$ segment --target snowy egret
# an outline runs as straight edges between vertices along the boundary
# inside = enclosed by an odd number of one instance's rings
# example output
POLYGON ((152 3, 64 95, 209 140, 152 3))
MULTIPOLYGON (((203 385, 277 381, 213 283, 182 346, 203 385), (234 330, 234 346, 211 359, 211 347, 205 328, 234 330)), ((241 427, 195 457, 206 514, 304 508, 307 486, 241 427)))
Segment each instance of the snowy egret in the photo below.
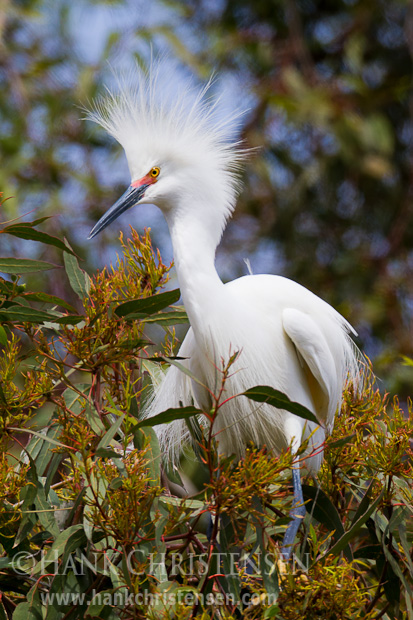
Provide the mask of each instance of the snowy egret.
MULTIPOLYGON (((220 452, 242 457, 248 444, 265 445, 276 454, 291 445, 295 454, 303 439, 309 439, 306 462, 307 469, 317 471, 321 462, 325 433, 331 431, 346 383, 350 381, 357 385, 361 376, 359 353, 350 336, 354 331, 347 321, 328 304, 297 283, 277 275, 247 275, 224 285, 215 269, 215 252, 227 221, 233 211, 240 186, 239 171, 246 153, 232 137, 235 121, 234 116, 222 120, 207 96, 208 86, 195 92, 193 88, 185 89, 173 99, 162 90, 155 68, 147 72, 138 70, 133 88, 123 86, 119 95, 109 94, 98 103, 88 116, 107 130, 124 147, 131 175, 131 185, 122 196, 103 216, 91 231, 89 239, 93 237, 133 205, 148 203, 157 205, 165 216, 171 236, 175 263, 183 300, 191 326, 179 351, 197 382, 174 366, 168 370, 149 407, 148 415, 154 415, 169 408, 190 405, 194 401, 203 411, 209 411, 212 404, 209 390, 216 390, 217 374, 216 367, 234 351, 241 351, 226 386, 226 399, 257 385, 267 385, 279 390, 315 413, 319 425, 267 404, 258 404, 244 397, 230 399, 222 406, 215 427, 220 452)), ((164 452, 174 459, 190 436, 185 421, 179 420, 159 428, 159 437, 164 452)), ((293 520, 285 535, 283 549, 288 557, 301 519, 305 515, 298 462, 293 468, 294 503, 293 520)))

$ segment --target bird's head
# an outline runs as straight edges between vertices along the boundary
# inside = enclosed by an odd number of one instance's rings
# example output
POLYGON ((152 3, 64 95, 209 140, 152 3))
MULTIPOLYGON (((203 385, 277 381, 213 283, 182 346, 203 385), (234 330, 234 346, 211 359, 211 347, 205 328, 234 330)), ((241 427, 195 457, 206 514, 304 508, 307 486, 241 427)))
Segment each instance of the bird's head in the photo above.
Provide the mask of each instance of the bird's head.
POLYGON ((120 83, 119 94, 109 94, 96 103, 88 118, 100 124, 122 145, 125 151, 131 175, 131 184, 124 194, 102 217, 91 231, 89 239, 96 235, 129 208, 142 203, 155 204, 161 209, 169 222, 179 218, 195 217, 206 226, 210 224, 220 237, 226 221, 233 209, 239 184, 239 169, 246 152, 237 142, 231 141, 230 135, 234 130, 234 122, 238 115, 223 119, 219 114, 217 107, 208 101, 207 95, 210 83, 200 91, 184 85, 174 97, 170 92, 176 92, 176 84, 166 95, 168 88, 159 78, 159 67, 152 67, 148 73, 138 69, 133 78, 133 88, 120 83))

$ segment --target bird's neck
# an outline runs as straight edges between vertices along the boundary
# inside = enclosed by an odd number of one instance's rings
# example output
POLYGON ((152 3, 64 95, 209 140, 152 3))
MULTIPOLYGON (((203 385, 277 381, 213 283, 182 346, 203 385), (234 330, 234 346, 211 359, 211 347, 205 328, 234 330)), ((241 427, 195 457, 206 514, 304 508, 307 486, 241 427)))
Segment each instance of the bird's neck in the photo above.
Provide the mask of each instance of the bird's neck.
POLYGON ((224 286, 215 268, 215 254, 220 235, 219 230, 209 226, 209 222, 204 223, 196 212, 185 217, 172 219, 168 219, 173 248, 175 265, 184 304, 190 323, 196 333, 206 335, 209 330, 209 318, 213 309, 222 297, 224 286))

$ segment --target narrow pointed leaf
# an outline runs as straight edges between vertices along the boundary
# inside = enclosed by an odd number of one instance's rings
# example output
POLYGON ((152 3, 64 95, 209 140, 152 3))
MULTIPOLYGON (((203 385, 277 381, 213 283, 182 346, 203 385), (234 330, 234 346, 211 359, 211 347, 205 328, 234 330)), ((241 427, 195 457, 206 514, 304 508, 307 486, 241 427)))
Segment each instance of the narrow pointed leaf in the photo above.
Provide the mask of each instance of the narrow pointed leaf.
MULTIPOLYGON (((330 532, 333 532, 333 539, 339 541, 345 533, 338 511, 325 493, 319 488, 304 484, 303 483, 302 487, 306 510, 310 514, 318 521, 324 525, 330 532)), ((344 552, 347 559, 351 562, 352 556, 350 548, 345 544, 343 548, 347 547, 344 552)))
POLYGON ((179 288, 174 290, 161 293, 146 298, 128 301, 118 306, 115 310, 115 314, 120 317, 123 317, 132 313, 149 314, 153 314, 177 302, 180 297, 180 292, 179 288))
POLYGON ((34 227, 40 224, 49 219, 53 216, 45 216, 40 218, 39 218, 31 222, 20 222, 17 224, 10 224, 13 225, 17 225, 27 227, 29 228, 34 227))
POLYGON ((65 253, 64 256, 65 269, 71 286, 73 290, 81 300, 88 296, 90 288, 90 279, 87 273, 79 267, 77 258, 73 255, 65 253))
POLYGON ((74 252, 62 241, 56 237, 37 230, 25 224, 14 224, 3 229, 1 232, 9 234, 19 238, 41 242, 41 243, 53 246, 63 251, 74 255, 74 252))
POLYGON ((33 571, 33 574, 37 574, 43 570, 50 563, 55 563, 58 557, 63 556, 62 562, 63 566, 69 555, 79 547, 83 546, 86 542, 86 537, 82 524, 78 524, 69 527, 58 535, 51 548, 50 548, 43 561, 38 563, 33 571))
POLYGON ((352 520, 352 524, 358 521, 359 518, 365 513, 368 508, 370 502, 371 494, 373 487, 375 483, 375 479, 373 479, 370 484, 360 503, 352 520))
POLYGON ((162 424, 166 424, 175 420, 182 419, 187 419, 195 415, 202 414, 202 411, 192 406, 177 408, 172 408, 168 409, 163 412, 152 417, 149 417, 139 422, 135 428, 139 428, 147 426, 153 427, 162 424))
POLYGON ((33 429, 24 428, 8 427, 8 429, 20 433, 25 433, 36 436, 41 439, 48 442, 61 448, 65 448, 73 451, 73 448, 53 439, 53 438, 33 430, 33 429))
POLYGON ((176 360, 179 359, 186 359, 188 358, 170 357, 161 357, 157 358, 148 358, 156 361, 162 360, 167 362, 171 365, 176 367, 182 372, 192 379, 191 380, 198 384, 207 389, 203 382, 198 379, 188 368, 176 360))
POLYGON ((313 422, 318 425, 319 423, 315 415, 305 407, 300 404, 290 400, 288 396, 280 391, 268 386, 255 386, 242 394, 252 400, 269 404, 277 408, 286 410, 306 420, 313 422))
POLYGON ((26 273, 32 273, 58 268, 59 266, 48 262, 30 259, 6 257, 0 257, 0 272, 15 275, 26 273))
POLYGON ((21 297, 30 301, 34 301, 48 303, 64 308, 75 314, 77 312, 75 308, 70 304, 64 300, 56 296, 47 294, 42 292, 38 292, 34 293, 32 292, 30 293, 22 293, 21 297))
MULTIPOLYGON (((264 532, 259 520, 256 516, 253 516, 253 520, 255 525, 257 540, 260 549, 259 558, 259 566, 261 575, 267 594, 271 595, 272 599, 275 601, 279 595, 279 586, 278 575, 275 564, 273 561, 270 566, 267 563, 267 551, 264 539, 264 532)), ((260 500, 256 495, 252 499, 255 510, 259 513, 266 514, 260 500)))
POLYGON ((337 555, 347 547, 349 542, 357 533, 372 514, 380 502, 384 494, 385 489, 380 493, 380 494, 367 510, 351 527, 348 531, 343 534, 332 548, 328 550, 327 554, 337 555))
POLYGON ((8 345, 7 344, 7 334, 4 328, 0 325, 0 344, 4 346, 8 345))
POLYGON ((234 544, 235 535, 232 522, 228 516, 224 514, 221 518, 220 533, 220 543, 221 547, 220 552, 220 558, 222 562, 223 571, 226 578, 220 581, 225 589, 226 593, 231 595, 232 599, 237 602, 240 598, 241 590, 241 584, 238 572, 234 570, 234 559, 235 555, 239 550, 234 544))
POLYGON ((0 310, 0 316, 3 320, 8 321, 23 322, 40 323, 46 321, 53 321, 59 318, 54 315, 44 311, 35 309, 30 307, 18 306, 12 306, 3 311, 4 310, 0 310))
POLYGON ((46 531, 48 531, 55 539, 60 535, 60 531, 55 518, 55 509, 46 498, 44 487, 38 481, 37 486, 37 493, 34 502, 38 517, 40 522, 46 531))
MULTIPOLYGON (((102 438, 97 446, 97 450, 105 448, 109 445, 112 440, 115 436, 124 420, 126 414, 122 414, 124 415, 119 416, 113 425, 109 429, 102 438)), ((119 454, 116 455, 119 456, 119 454)))
POLYGON ((180 311, 173 311, 171 312, 166 312, 153 315, 145 319, 145 323, 154 323, 167 326, 171 325, 182 324, 188 324, 189 320, 186 312, 180 311))
POLYGON ((155 432, 152 428, 148 428, 145 432, 145 436, 149 438, 149 450, 147 453, 147 465, 149 477, 149 486, 158 486, 161 482, 161 466, 162 458, 158 439, 155 432))
POLYGON ((23 602, 18 604, 13 613, 13 620, 41 620, 42 616, 41 612, 38 613, 34 613, 30 606, 28 602, 23 602))
MULTIPOLYGON (((26 448, 35 463, 38 476, 44 476, 44 473, 53 456, 53 452, 51 452, 49 443, 43 439, 33 436, 26 448)), ((54 421, 49 427, 44 429, 46 432, 44 436, 54 439, 56 442, 61 430, 61 426, 54 421)))
POLYGON ((46 323, 69 324, 76 324, 84 320, 84 317, 76 314, 74 315, 59 315, 30 307, 30 306, 15 305, 4 309, 0 309, 0 320, 13 322, 46 323))
POLYGON ((82 321, 84 321, 84 317, 80 315, 63 315, 59 317, 53 317, 53 322, 57 323, 60 325, 76 325, 82 321))
POLYGON ((341 438, 334 441, 329 442, 328 444, 328 448, 331 449, 336 449, 341 447, 349 443, 357 436, 354 432, 353 434, 347 435, 341 438))

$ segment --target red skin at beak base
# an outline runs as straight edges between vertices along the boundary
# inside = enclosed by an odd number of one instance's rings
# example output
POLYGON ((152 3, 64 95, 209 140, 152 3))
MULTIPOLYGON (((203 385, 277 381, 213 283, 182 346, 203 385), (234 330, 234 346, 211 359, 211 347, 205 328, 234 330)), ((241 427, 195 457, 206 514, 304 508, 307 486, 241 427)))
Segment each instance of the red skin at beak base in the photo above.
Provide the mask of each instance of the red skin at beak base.
POLYGON ((137 188, 143 185, 150 185, 155 183, 156 181, 157 180, 148 174, 137 181, 133 181, 131 184, 132 187, 137 188))

